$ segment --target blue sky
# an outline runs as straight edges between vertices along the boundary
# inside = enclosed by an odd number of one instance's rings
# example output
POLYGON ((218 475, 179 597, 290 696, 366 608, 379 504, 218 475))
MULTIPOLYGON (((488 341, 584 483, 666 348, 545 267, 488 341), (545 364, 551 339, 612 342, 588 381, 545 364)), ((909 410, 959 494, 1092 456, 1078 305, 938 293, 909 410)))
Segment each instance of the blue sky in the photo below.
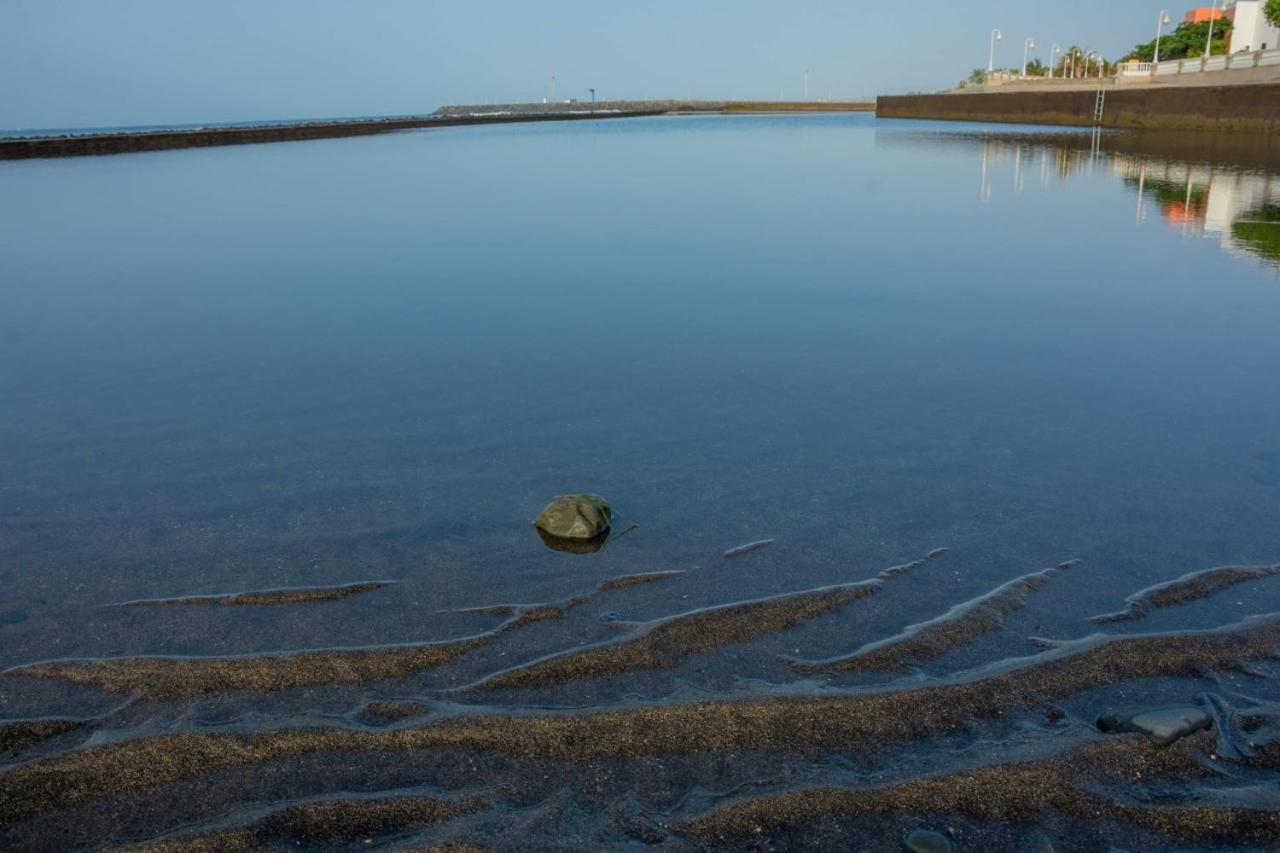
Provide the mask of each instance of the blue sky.
POLYGON ((594 85, 603 97, 800 98, 807 67, 812 97, 861 98, 881 93, 939 89, 986 64, 988 34, 993 26, 1004 31, 997 64, 1021 65, 1023 38, 1033 35, 1043 56, 1054 42, 1104 50, 1112 58, 1153 35, 1159 6, 1109 1, 919 0, 913 4, 825 0, 789 3, 754 0, 591 2, 581 0, 274 0, 0 0, 0 128, 62 127, 425 112, 445 103, 537 100, 548 94, 550 76, 557 76, 559 96, 586 98, 594 85))

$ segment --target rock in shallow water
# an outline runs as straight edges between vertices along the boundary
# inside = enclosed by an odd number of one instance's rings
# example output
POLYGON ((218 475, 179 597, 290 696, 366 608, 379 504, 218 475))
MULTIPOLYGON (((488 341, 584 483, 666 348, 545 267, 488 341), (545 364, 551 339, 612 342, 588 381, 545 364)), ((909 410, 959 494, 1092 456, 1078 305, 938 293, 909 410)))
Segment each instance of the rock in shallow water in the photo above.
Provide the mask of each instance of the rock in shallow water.
POLYGON ((1100 731, 1107 732, 1142 733, 1159 746, 1170 744, 1197 731, 1210 729, 1213 724, 1213 716, 1201 706, 1179 706, 1166 708, 1134 712, 1109 712, 1100 716, 1097 724, 1100 731))
POLYGON ((535 521, 535 526, 541 531, 553 537, 578 541, 594 540, 606 533, 610 527, 612 511, 607 501, 596 496, 586 495, 559 496, 541 512, 535 521))
POLYGON ((563 538, 551 535, 538 528, 537 533, 548 549, 559 552, 578 555, 593 554, 601 551, 610 539, 610 535, 607 531, 593 539, 582 540, 563 538))
POLYGON ((902 844, 904 850, 910 853, 950 853, 954 849, 949 837, 939 832, 925 828, 917 828, 910 831, 904 836, 902 844))

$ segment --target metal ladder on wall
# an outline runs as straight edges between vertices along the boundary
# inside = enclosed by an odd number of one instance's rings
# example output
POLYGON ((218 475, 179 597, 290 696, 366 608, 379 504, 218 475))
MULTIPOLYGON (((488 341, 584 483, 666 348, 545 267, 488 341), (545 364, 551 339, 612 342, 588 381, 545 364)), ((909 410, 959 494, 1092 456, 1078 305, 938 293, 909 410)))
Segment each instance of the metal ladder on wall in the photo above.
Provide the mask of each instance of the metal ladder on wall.
POLYGON ((1106 91, 1103 89, 1098 89, 1096 97, 1094 115, 1094 120, 1095 124, 1101 124, 1104 112, 1106 91))

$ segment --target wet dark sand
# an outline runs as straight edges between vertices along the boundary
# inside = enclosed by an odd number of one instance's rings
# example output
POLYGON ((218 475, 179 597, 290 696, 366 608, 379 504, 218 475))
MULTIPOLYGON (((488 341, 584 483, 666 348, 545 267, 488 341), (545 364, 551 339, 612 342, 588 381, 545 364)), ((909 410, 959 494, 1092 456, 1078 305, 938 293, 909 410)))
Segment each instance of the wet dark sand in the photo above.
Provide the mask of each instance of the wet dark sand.
POLYGON ((608 591, 656 583, 675 578, 687 573, 682 570, 673 570, 622 576, 604 581, 597 587, 601 591, 608 591))
MULTIPOLYGON (((708 840, 746 837, 830 818, 905 813, 959 816, 994 822, 1037 822, 1054 813, 1084 820, 1119 820, 1182 840, 1258 844, 1280 838, 1280 799, 1274 797, 1270 808, 1233 807, 1200 803, 1197 796, 1175 804, 1147 804, 1123 795, 1112 797, 1097 793, 1101 785, 1213 775, 1203 762, 1212 749, 1212 738, 1202 737, 1166 749, 1134 737, 1087 745, 1068 754, 1036 762, 1009 764, 934 778, 924 778, 878 788, 805 790, 758 798, 717 810, 689 821, 688 832, 708 840)), ((1280 765, 1280 750, 1274 746, 1252 765, 1274 769, 1280 765)))
POLYGON ((1143 619, 1151 610, 1177 606, 1209 597, 1221 591, 1247 582, 1280 575, 1280 565, 1254 567, 1219 567, 1190 573, 1180 578, 1144 589, 1126 599, 1127 607, 1121 611, 1092 617, 1091 621, 1100 624, 1143 619))
POLYGON ((880 590, 888 579, 922 565, 922 561, 907 567, 896 567, 871 580, 715 607, 675 616, 636 626, 632 635, 583 650, 555 655, 490 676, 469 688, 476 691, 555 684, 575 680, 619 675, 640 670, 669 668, 683 658, 729 644, 746 642, 756 637, 785 630, 810 620, 834 613, 853 602, 871 596, 880 590))
POLYGON ((936 619, 910 626, 898 635, 874 642, 848 655, 820 661, 793 660, 788 663, 799 671, 809 672, 828 671, 887 671, 929 661, 1000 628, 1006 616, 1024 606, 1028 594, 1047 584, 1060 569, 1050 568, 1009 582, 985 595, 954 608, 936 619))
POLYGON ((331 587, 301 588, 258 591, 205 596, 157 599, 146 599, 124 602, 116 606, 135 608, 178 606, 275 606, 295 604, 322 603, 341 600, 385 588, 394 582, 388 581, 369 581, 331 587))
POLYGON ((445 665, 511 631, 542 622, 563 619, 567 611, 585 603, 591 596, 577 596, 558 603, 526 605, 492 605, 457 611, 507 617, 495 630, 454 640, 386 647, 316 650, 265 655, 218 658, 128 658, 124 659, 51 661, 8 670, 3 675, 60 680, 122 694, 133 694, 149 700, 175 700, 228 691, 276 691, 325 685, 365 683, 408 676, 445 665))
POLYGON ((923 686, 825 696, 793 696, 657 706, 605 712, 533 716, 481 715, 456 717, 415 728, 371 732, 348 729, 294 729, 242 735, 191 732, 93 748, 20 766, 0 779, 0 815, 13 821, 77 803, 213 772, 307 753, 472 747, 526 760, 547 758, 573 762, 679 754, 757 750, 792 753, 816 748, 872 752, 888 742, 905 742, 966 728, 976 720, 997 718, 1087 690, 1128 680, 1161 677, 1194 677, 1241 667, 1243 662, 1280 658, 1280 613, 1215 630, 1086 639, 1054 651, 923 686))
POLYGON ((179 700, 224 690, 275 691, 320 685, 365 683, 385 679, 400 678, 445 665, 459 657, 492 641, 497 634, 492 632, 447 642, 381 648, 322 650, 266 656, 223 658, 140 658, 46 662, 10 670, 4 675, 61 680, 120 694, 134 694, 149 700, 179 700))
POLYGON ((375 701, 365 704, 359 711, 359 718, 363 721, 372 723, 376 725, 384 725, 397 723, 427 715, 431 710, 430 706, 420 702, 404 701, 375 701))
POLYGON ((0 759, 8 754, 15 753, 57 736, 82 729, 86 725, 83 721, 51 719, 47 720, 0 722, 0 759))
POLYGON ((181 853, 185 851, 248 851, 280 844, 291 846, 310 844, 355 844, 370 839, 442 823, 487 807, 488 800, 476 798, 465 800, 443 800, 426 797, 397 797, 319 801, 291 807, 269 815, 251 827, 208 835, 169 839, 132 848, 139 853, 181 853))

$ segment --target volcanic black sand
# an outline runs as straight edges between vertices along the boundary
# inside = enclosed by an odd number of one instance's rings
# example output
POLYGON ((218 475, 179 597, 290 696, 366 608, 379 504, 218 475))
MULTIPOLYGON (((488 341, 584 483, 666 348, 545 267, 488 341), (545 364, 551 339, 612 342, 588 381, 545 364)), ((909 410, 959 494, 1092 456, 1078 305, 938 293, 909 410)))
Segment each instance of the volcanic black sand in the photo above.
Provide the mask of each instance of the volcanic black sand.
MULTIPOLYGON (((0 774, 0 843, 35 843, 50 816, 206 778, 230 781, 245 774, 343 755, 342 767, 365 766, 358 756, 461 751, 503 757, 509 768, 561 763, 694 761, 697 756, 773 752, 792 762, 817 749, 873 759, 878 753, 966 729, 1033 717, 1037 709, 1051 709, 1045 720, 1062 720, 1054 703, 1120 684, 1237 672, 1280 657, 1280 613, 1214 629, 1126 636, 1098 635, 1056 645, 1039 654, 917 684, 709 701, 647 704, 627 709, 544 714, 447 712, 405 728, 436 709, 415 700, 373 700, 363 705, 350 726, 266 729, 255 734, 196 730, 140 737, 27 760, 0 774)), ((1221 778, 1220 763, 1235 755, 1234 779, 1268 779, 1280 760, 1274 739, 1277 717, 1267 708, 1236 710, 1206 702, 1219 719, 1216 729, 1161 750, 1141 736, 1093 734, 1072 751, 877 785, 819 786, 732 802, 665 830, 670 836, 712 842, 877 815, 945 815, 985 823, 1103 819, 1179 841, 1260 844, 1280 833, 1280 804, 1221 778), (1150 782, 1185 789, 1181 799, 1153 804, 1126 790, 1150 782)), ((537 612, 561 618, 580 598, 558 605, 481 607, 478 611, 507 618, 495 631, 457 641, 403 648, 316 652, 253 659, 84 661, 43 664, 11 671, 7 677, 62 679, 155 700, 185 700, 209 691, 270 691, 318 684, 395 679, 479 649, 537 612)), ((924 560, 885 571, 872 580, 716 607, 657 620, 597 649, 571 652, 496 674, 477 685, 491 688, 553 684, 662 667, 814 621, 928 570, 924 560)), ((426 828, 507 802, 500 788, 462 801, 415 796, 316 801, 272 812, 252 825, 158 842, 151 850, 255 849, 276 844, 352 842, 426 828)), ((1018 579, 925 625, 953 626, 935 636, 929 628, 911 629, 885 642, 894 663, 948 648, 952 637, 999 630, 1001 619, 1058 571, 1048 570, 1018 579)), ((75 720, 9 722, 0 729, 4 751, 16 754, 86 725, 75 720)), ((76 830, 50 835, 71 843, 76 830)))
POLYGON ((271 590, 163 599, 147 599, 125 602, 117 605, 121 607, 206 606, 273 606, 296 604, 322 603, 341 600, 381 589, 391 584, 384 581, 358 582, 336 587, 325 587, 271 590))

